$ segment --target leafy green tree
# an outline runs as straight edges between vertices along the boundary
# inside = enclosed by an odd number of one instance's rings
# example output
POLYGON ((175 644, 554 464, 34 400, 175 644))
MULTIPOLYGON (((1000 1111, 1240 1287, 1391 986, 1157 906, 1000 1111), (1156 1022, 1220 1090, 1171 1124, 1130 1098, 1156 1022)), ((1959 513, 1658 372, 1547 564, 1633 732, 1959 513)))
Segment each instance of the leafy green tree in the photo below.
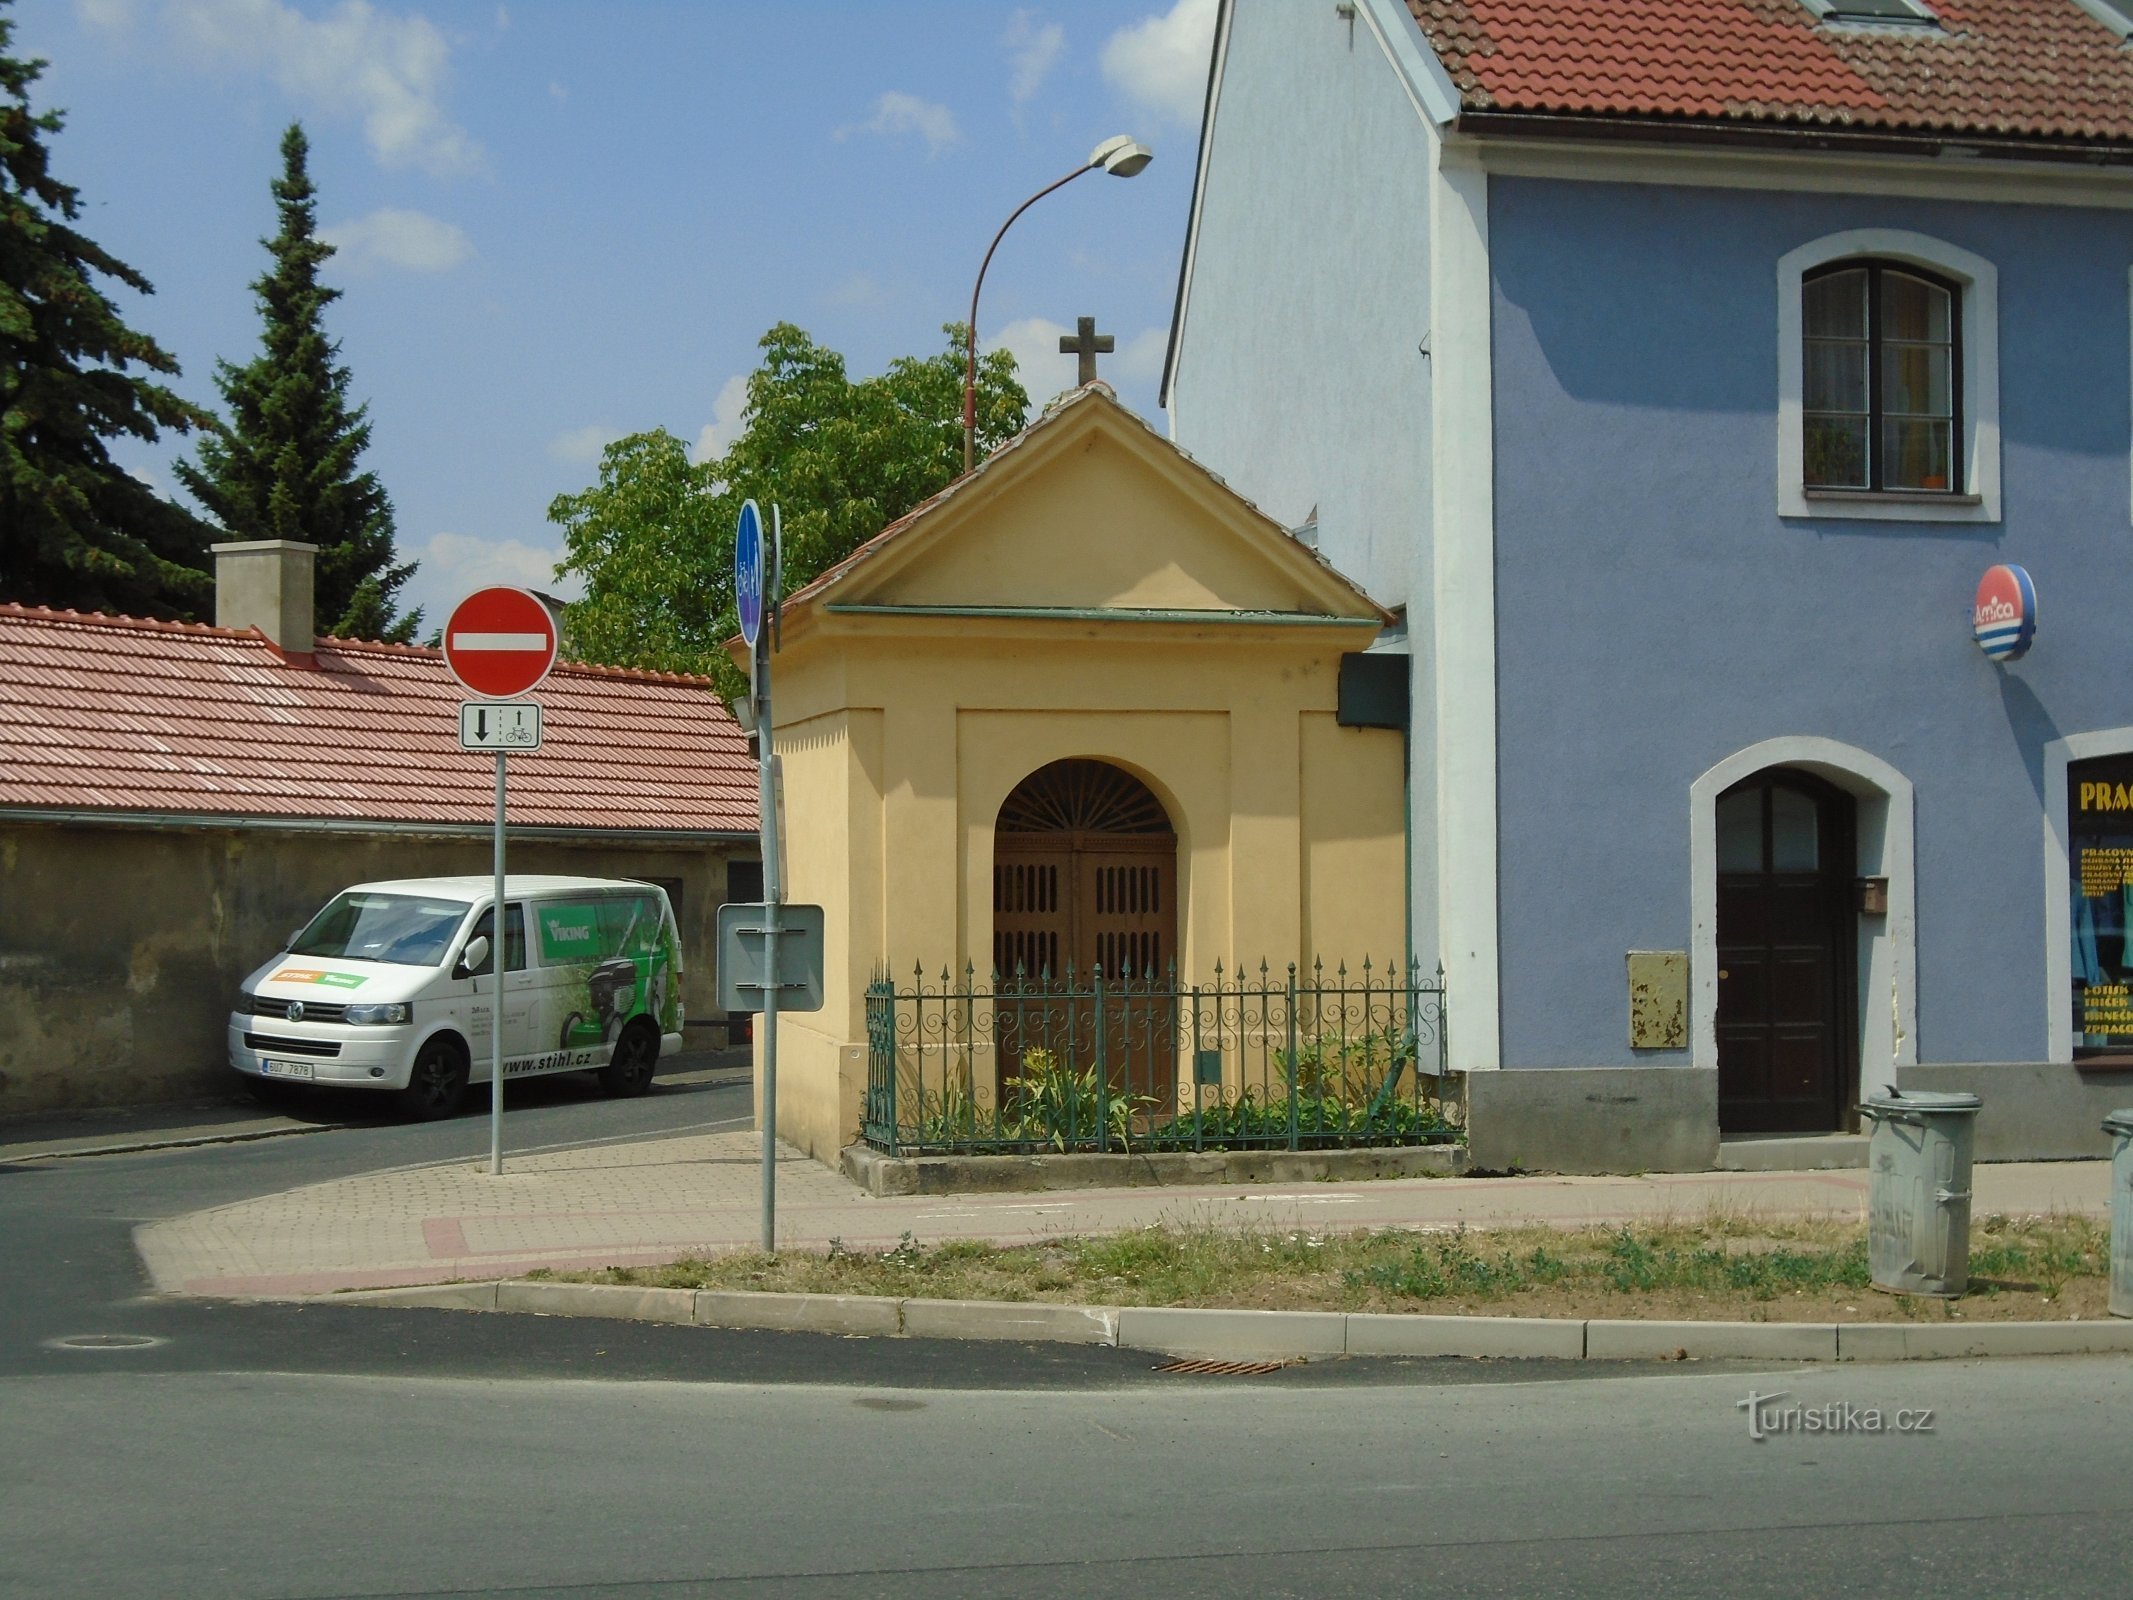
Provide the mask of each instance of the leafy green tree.
POLYGON ((81 210, 77 190, 51 176, 46 140, 64 125, 60 112, 33 113, 28 94, 45 63, 8 54, 13 22, 0 10, 0 597, 25 603, 168 618, 196 616, 212 595, 208 550, 214 530, 113 463, 107 443, 122 435, 155 442, 164 430, 213 429, 214 418, 146 374, 178 375, 178 363, 151 339, 129 327, 94 280, 106 276, 144 295, 153 291, 147 279, 73 228, 81 210))
POLYGON ((319 269, 335 251, 316 235, 316 192, 308 174, 308 143, 299 123, 289 126, 281 142, 284 174, 271 185, 281 221, 277 236, 263 242, 271 257, 269 270, 253 284, 263 323, 261 354, 245 365, 218 362, 217 385, 231 414, 228 431, 202 440, 197 463, 179 463, 178 478, 235 539, 299 539, 319 545, 314 611, 320 631, 341 637, 409 642, 420 623, 420 611, 399 615, 396 596, 416 566, 395 561, 393 508, 376 475, 357 466, 371 435, 366 406, 349 404, 350 375, 324 328, 324 312, 341 294, 320 282, 319 269))
MULTIPOLYGON (((781 508, 786 592, 799 587, 960 475, 964 329, 948 324, 945 349, 931 357, 900 357, 880 376, 852 382, 840 355, 783 322, 762 338, 763 362, 748 380, 746 428, 717 460, 693 464, 683 442, 663 430, 630 436, 606 448, 595 487, 554 499, 547 513, 567 534, 560 574, 581 575, 587 592, 566 614, 564 647, 576 659, 711 675, 736 693, 744 680, 721 646, 738 628, 732 582, 731 542, 742 501, 781 508)), ((982 454, 1019 431, 1029 404, 1010 354, 999 350, 980 359, 977 436, 982 454)))

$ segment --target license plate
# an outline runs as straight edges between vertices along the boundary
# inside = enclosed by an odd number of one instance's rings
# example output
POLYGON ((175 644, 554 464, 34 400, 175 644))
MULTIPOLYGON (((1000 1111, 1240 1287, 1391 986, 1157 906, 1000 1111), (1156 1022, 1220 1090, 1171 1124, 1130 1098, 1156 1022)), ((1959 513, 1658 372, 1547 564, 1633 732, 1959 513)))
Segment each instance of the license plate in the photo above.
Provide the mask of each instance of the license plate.
POLYGON ((269 1077, 309 1080, 314 1076, 311 1062, 274 1060, 262 1058, 260 1062, 261 1075, 269 1077))

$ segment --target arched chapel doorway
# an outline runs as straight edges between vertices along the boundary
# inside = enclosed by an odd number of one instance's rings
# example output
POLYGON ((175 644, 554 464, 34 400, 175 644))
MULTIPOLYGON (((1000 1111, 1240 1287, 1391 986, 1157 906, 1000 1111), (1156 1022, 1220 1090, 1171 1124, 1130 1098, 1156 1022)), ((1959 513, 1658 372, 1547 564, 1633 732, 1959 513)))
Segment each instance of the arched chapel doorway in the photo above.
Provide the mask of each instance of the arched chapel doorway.
POLYGON ((1716 1017, 1721 1130, 1727 1132, 1827 1132, 1845 1126, 1848 1108, 1857 1095, 1856 902, 1855 802, 1851 795, 1812 773, 1777 766, 1756 773, 1727 788, 1716 800, 1716 953, 1719 978, 1716 1017))
POLYGON ((1100 1035, 1106 1076, 1115 1090, 1167 1104, 1175 1096, 1176 1010, 1170 991, 1178 955, 1177 837, 1164 804, 1137 777, 1104 761, 1072 758, 1048 764, 1025 778, 1003 803, 996 823, 993 874, 993 965, 1001 994, 1042 992, 1044 999, 996 1003, 1002 1084, 1027 1072, 1027 1052, 1037 1048, 1078 1071, 1093 1067, 1100 1035), (1093 988, 1099 971, 1105 992, 1100 1004, 1093 988))
POLYGON ((1177 839, 1168 815, 1159 799, 1137 777, 1097 759, 1071 759, 1049 763, 1023 780, 1003 804, 996 823, 993 892, 993 964, 1000 977, 1085 974, 1100 966, 1107 979, 1163 977, 1177 954, 1177 839))

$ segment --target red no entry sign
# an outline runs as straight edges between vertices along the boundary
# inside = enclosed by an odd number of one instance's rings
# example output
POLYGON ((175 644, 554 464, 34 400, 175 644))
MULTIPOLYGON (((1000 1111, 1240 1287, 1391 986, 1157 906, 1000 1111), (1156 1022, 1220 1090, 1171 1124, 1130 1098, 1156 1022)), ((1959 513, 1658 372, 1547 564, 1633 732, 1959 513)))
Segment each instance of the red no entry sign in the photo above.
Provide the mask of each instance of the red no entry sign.
POLYGON ((527 692, 545 678, 555 662, 558 645, 556 624, 547 607, 528 590, 499 586, 474 591, 455 606, 444 631, 444 652, 450 672, 474 695, 501 700, 527 692))

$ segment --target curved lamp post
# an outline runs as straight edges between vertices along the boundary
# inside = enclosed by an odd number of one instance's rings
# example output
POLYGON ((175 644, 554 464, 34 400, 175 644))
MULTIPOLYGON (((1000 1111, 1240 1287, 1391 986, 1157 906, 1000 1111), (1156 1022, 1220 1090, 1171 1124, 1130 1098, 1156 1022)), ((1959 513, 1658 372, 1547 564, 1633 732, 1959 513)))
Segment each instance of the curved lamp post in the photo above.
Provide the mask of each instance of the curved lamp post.
POLYGON ((984 257, 974 288, 967 327, 966 376, 963 397, 964 452, 964 473, 970 472, 974 466, 976 378, 976 333, 978 301, 985 272, 1000 241, 1013 222, 1033 204, 1087 172, 1100 169, 1114 176, 1131 177, 1143 170, 1153 158, 1148 147, 1120 134, 1098 145, 1085 164, 1037 192, 1018 206, 997 231, 984 257))

